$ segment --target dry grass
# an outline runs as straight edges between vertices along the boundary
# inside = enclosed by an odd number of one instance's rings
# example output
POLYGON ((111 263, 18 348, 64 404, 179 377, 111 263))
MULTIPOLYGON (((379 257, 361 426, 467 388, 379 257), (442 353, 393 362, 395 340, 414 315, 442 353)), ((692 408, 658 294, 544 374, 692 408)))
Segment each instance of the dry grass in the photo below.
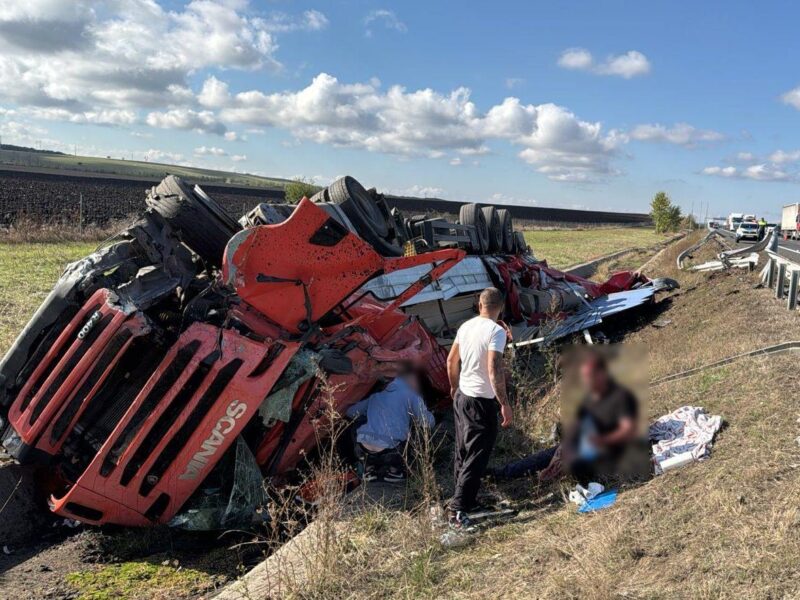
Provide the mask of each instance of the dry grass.
POLYGON ((136 215, 132 215, 127 218, 109 221, 102 225, 91 223, 81 227, 76 224, 68 223, 43 223, 23 218, 17 219, 14 224, 0 230, 0 244, 35 243, 92 242, 97 243, 110 237, 129 226, 136 219, 136 215))

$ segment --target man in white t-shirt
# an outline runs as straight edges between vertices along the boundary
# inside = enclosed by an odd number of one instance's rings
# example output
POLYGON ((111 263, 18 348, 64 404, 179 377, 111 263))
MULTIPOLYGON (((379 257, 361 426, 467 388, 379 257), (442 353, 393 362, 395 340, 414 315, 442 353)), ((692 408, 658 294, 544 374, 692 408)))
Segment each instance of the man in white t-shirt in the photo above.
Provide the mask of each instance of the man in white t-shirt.
POLYGON ((486 288, 479 296, 479 315, 462 324, 458 331, 447 361, 448 373, 454 404, 454 412, 456 440, 455 457, 455 491, 450 504, 451 524, 457 527, 469 526, 468 512, 475 510, 478 490, 497 436, 497 404, 499 404, 503 427, 508 427, 512 420, 512 412, 507 398, 503 365, 503 352, 506 342, 506 330, 497 322, 505 307, 502 293, 497 288, 486 288))

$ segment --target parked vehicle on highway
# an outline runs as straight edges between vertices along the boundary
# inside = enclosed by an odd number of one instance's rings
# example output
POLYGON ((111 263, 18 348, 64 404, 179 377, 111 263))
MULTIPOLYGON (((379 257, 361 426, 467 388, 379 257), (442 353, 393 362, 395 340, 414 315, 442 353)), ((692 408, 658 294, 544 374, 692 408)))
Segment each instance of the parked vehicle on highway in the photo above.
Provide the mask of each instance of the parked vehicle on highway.
MULTIPOLYGON (((450 396, 445 357, 459 325, 475 315, 475 293, 491 285, 503 290, 506 300, 504 318, 516 340, 550 340, 586 330, 610 315, 651 302, 656 292, 678 286, 673 280, 653 280, 632 271, 617 272, 602 284, 564 273, 536 259, 504 209, 464 204, 458 224, 389 211, 382 195, 346 176, 298 206, 261 204, 237 222, 198 186, 193 188, 171 175, 147 193, 147 210, 135 222, 89 256, 69 266, 0 364, 0 441, 10 457, 49 470, 51 510, 61 516, 93 524, 111 523, 132 526, 191 521, 213 496, 246 506, 261 499, 264 477, 274 486, 301 479, 330 430, 330 412, 341 413, 409 366, 419 371, 427 399, 444 406, 450 396)), ((226 529, 242 525, 226 517, 214 525, 226 529)))
POLYGON ((729 231, 735 231, 739 225, 743 220, 743 213, 730 213, 727 219, 726 225, 729 231))
POLYGON ((759 236, 759 225, 755 222, 741 222, 735 232, 736 241, 737 243, 742 240, 758 240, 759 236))
POLYGON ((783 206, 781 222, 781 233, 785 238, 796 239, 800 239, 800 203, 794 203, 783 206))

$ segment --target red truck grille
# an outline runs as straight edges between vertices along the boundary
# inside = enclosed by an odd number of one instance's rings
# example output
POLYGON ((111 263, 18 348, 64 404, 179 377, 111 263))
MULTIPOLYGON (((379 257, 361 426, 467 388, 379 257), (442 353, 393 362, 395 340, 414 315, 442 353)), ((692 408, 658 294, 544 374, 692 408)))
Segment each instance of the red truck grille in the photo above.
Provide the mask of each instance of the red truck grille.
POLYGON ((195 323, 184 332, 146 383, 92 461, 63 498, 51 500, 56 514, 98 523, 109 522, 127 525, 142 525, 170 520, 195 490, 255 413, 298 348, 298 344, 284 341, 268 343, 254 341, 230 330, 222 330, 209 324, 195 323))
POLYGON ((28 446, 52 455, 58 453, 65 439, 104 382, 109 373, 128 349, 134 339, 151 331, 146 319, 141 313, 126 313, 111 302, 112 293, 102 288, 94 293, 63 330, 32 372, 9 411, 9 420, 22 441, 28 446))

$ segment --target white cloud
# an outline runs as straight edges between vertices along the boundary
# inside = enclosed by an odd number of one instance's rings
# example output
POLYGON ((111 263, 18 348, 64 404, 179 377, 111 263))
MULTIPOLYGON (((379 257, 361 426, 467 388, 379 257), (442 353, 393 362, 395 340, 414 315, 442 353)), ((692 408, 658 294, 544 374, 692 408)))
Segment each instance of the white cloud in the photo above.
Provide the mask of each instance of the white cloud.
POLYGON ((627 79, 648 74, 651 69, 651 64, 644 54, 636 50, 632 50, 620 55, 609 55, 604 62, 596 63, 593 56, 588 50, 581 48, 570 48, 561 53, 557 63, 560 67, 572 70, 578 70, 589 71, 599 75, 618 76, 627 79))
POLYGON ((702 174, 727 178, 746 179, 761 181, 768 181, 779 182, 796 180, 797 176, 789 173, 773 165, 765 163, 761 163, 743 168, 739 168, 732 166, 723 167, 713 166, 704 168, 701 172, 702 174))
POLYGON ((130 125, 136 122, 137 116, 135 111, 127 109, 110 109, 92 110, 73 112, 62 108, 52 107, 45 108, 35 107, 24 108, 25 115, 45 120, 60 121, 75 123, 87 123, 103 125, 130 125))
POLYGON ((216 147, 210 147, 202 146, 194 149, 194 155, 205 156, 209 155, 221 157, 222 156, 227 156, 227 152, 223 149, 216 147))
POLYGON ((226 132, 226 128, 211 111, 196 111, 191 109, 179 108, 163 112, 152 112, 147 115, 146 119, 146 123, 153 127, 168 129, 174 129, 192 131, 222 135, 226 132))
POLYGON ((278 32, 282 33, 296 31, 319 31, 327 28, 329 24, 328 18, 322 13, 316 10, 306 10, 300 18, 282 13, 275 13, 267 19, 259 19, 259 24, 266 30, 272 32, 278 32))
POLYGON ((513 77, 506 79, 505 84, 506 88, 510 90, 525 82, 524 78, 513 77))
POLYGON ((373 33, 372 26, 375 24, 380 24, 384 27, 401 33, 407 32, 407 26, 397 16, 393 11, 382 9, 371 11, 364 19, 364 24, 366 27, 365 36, 372 37, 373 33))
POLYGON ((774 163, 779 164, 793 163, 800 161, 800 150, 788 151, 778 150, 769 155, 769 160, 774 163))
POLYGON ((732 166, 724 167, 714 166, 709 167, 705 167, 701 172, 706 175, 711 175, 725 177, 736 177, 738 173, 737 168, 732 166))
POLYGON ((627 53, 617 56, 611 56, 604 62, 597 66, 596 71, 598 74, 619 76, 628 79, 638 76, 647 74, 651 71, 651 66, 646 56, 640 52, 636 51, 628 51, 627 53))
POLYGON ((231 155, 231 160, 235 162, 242 162, 247 161, 247 156, 245 155, 231 155))
POLYGON ((453 157, 449 162, 450 165, 454 166, 458 166, 462 165, 462 159, 459 157, 453 157))
POLYGON ((404 156, 444 157, 450 152, 465 155, 483 154, 489 151, 487 143, 495 139, 504 140, 521 147, 520 157, 551 179, 559 181, 586 181, 617 173, 609 164, 619 145, 625 142, 624 136, 616 132, 603 133, 601 124, 583 121, 565 108, 553 104, 525 105, 517 98, 510 98, 482 113, 470 99, 470 90, 461 87, 445 95, 430 89, 410 91, 396 85, 382 92, 379 82, 345 84, 322 72, 306 87, 298 91, 267 94, 257 90, 241 92, 231 97, 228 105, 220 110, 219 117, 224 122, 259 127, 287 128, 296 139, 404 156))
MULTIPOLYGON (((111 111, 167 110, 194 106, 195 98, 188 85, 190 76, 203 69, 278 69, 276 32, 318 30, 327 26, 327 18, 318 11, 307 11, 298 17, 276 16, 260 12, 246 0, 191 0, 169 11, 154 0, 30 0, 19 2, 4 0, 0 5, 0 100, 28 107, 69 111, 74 122, 125 124, 130 122, 129 113, 111 111)), ((218 81, 218 88, 210 87, 200 98, 208 109, 224 99, 225 85, 218 81)))
POLYGON ((558 65, 564 68, 574 70, 589 70, 593 65, 593 58, 590 52, 581 48, 573 48, 563 51, 558 60, 558 65))
POLYGON ((800 85, 788 91, 781 95, 782 102, 795 108, 796 109, 800 110, 800 85))
POLYGON ((386 192, 393 195, 402 196, 421 197, 425 198, 440 197, 444 196, 444 189, 433 186, 428 186, 414 185, 410 187, 399 189, 390 189, 386 192))
POLYGON ((182 154, 159 150, 160 149, 149 149, 143 156, 144 160, 150 162, 162 162, 170 164, 180 164, 184 162, 184 157, 182 154))
POLYGON ((738 162, 742 162, 746 163, 755 161, 756 157, 753 153, 749 152, 738 152, 735 157, 738 162))
POLYGON ((229 101, 230 97, 229 87, 227 83, 221 81, 213 76, 209 76, 204 82, 201 91, 198 96, 198 102, 202 105, 209 108, 219 108, 223 106, 229 101))
POLYGON ((629 134, 632 139, 640 141, 669 143, 689 147, 705 142, 714 142, 723 140, 725 136, 717 131, 698 129, 686 123, 678 123, 670 127, 659 124, 644 124, 634 127, 629 134))

